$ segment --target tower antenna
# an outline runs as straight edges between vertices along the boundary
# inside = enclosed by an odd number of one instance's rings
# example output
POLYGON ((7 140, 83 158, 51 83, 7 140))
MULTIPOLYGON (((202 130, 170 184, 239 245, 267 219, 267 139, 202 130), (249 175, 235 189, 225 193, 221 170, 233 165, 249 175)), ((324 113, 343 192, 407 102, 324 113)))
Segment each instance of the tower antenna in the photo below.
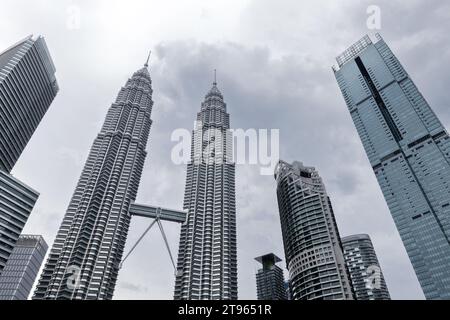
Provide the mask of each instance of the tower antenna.
POLYGON ((148 67, 149 60, 152 52, 151 51, 150 49, 149 54, 147 60, 144 66, 147 67, 148 67))
POLYGON ((217 85, 217 71, 218 70, 214 69, 214 80, 213 85, 217 85))

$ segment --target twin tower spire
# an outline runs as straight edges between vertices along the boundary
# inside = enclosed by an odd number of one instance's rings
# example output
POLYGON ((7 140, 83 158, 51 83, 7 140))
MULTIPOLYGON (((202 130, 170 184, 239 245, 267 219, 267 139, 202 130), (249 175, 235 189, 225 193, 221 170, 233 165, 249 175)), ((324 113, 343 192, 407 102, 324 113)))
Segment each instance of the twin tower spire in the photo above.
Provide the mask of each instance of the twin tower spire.
MULTIPOLYGON (((146 61, 144 65, 147 69, 149 65, 149 61, 151 56, 152 51, 150 50, 146 61)), ((214 69, 214 78, 213 85, 216 86, 217 86, 217 71, 218 70, 214 69)))
POLYGON ((148 56, 148 57, 145 64, 143 65, 148 68, 149 64, 149 62, 152 51, 150 49, 148 56))

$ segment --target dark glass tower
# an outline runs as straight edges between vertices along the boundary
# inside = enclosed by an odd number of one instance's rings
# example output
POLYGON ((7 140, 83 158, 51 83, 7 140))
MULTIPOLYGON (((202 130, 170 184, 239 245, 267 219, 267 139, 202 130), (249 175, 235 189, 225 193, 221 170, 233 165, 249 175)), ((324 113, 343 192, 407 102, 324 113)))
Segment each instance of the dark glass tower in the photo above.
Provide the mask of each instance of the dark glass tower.
POLYGON ((232 141, 229 136, 230 121, 222 95, 214 82, 212 88, 207 94, 199 112, 192 139, 191 161, 187 167, 187 175, 184 202, 184 209, 188 211, 187 221, 181 229, 176 280, 174 298, 178 299, 237 300, 237 267, 236 232, 235 175, 235 165, 231 160, 232 141))
POLYGON ((376 176, 424 293, 427 299, 450 299, 450 138, 446 130, 398 60, 381 37, 377 34, 377 41, 373 43, 368 35, 356 43, 337 58, 338 66, 334 71, 338 83, 371 165, 376 176))
POLYGON ((0 300, 27 300, 48 248, 48 246, 42 236, 36 235, 21 235, 18 240, 6 265, 0 278, 0 300))
POLYGON ((301 162, 287 163, 281 160, 275 169, 275 178, 277 182, 277 195, 287 268, 289 272, 292 300, 342 300, 353 299, 353 293, 342 251, 342 247, 331 203, 322 180, 315 168, 304 166, 301 162))
POLYGON ((350 277, 355 293, 356 300, 390 300, 389 292, 374 248, 371 240, 369 236, 365 234, 359 234, 342 238, 342 242, 345 260, 349 271, 350 277))
POLYGON ((257 294, 257 300, 287 300, 287 293, 286 284, 284 280, 283 270, 275 264, 282 260, 274 254, 272 253, 265 255, 254 259, 262 264, 262 268, 258 270, 256 274, 257 294))
POLYGON ((134 73, 121 90, 108 112, 102 128, 93 145, 45 266, 33 299, 108 299, 112 298, 131 218, 129 209, 136 196, 146 155, 146 146, 152 122, 151 113, 153 104, 151 80, 147 65, 134 73))
POLYGON ((58 87, 55 76, 55 69, 43 36, 35 39, 30 36, 11 47, 0 54, 0 170, 10 172, 54 99, 58 91, 58 87))
POLYGON ((38 37, 34 39, 29 36, 4 51, 0 55, 0 275, 38 198, 39 193, 15 178, 10 173, 55 97, 58 91, 58 87, 55 76, 55 68, 43 37, 38 37))

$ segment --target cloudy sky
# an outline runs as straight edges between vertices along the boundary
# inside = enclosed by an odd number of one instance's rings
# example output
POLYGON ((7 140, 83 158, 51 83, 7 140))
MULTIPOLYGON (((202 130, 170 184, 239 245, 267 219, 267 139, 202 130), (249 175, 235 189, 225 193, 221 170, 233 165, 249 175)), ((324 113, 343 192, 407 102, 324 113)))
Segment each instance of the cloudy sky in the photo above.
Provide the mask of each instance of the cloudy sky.
MULTIPOLYGON (((434 0, 384 1, 215 0, 165 1, 135 0, 124 1, 104 0, 2 0, 0 14, 0 51, 29 34, 45 36, 57 69, 60 91, 13 172, 16 177, 40 191, 41 195, 24 232, 41 234, 52 244, 93 141, 99 131, 106 112, 120 88, 131 74, 143 65, 149 49, 153 51, 150 65, 154 91, 153 125, 148 146, 149 153, 141 182, 138 198, 139 202, 181 209, 185 178, 185 166, 172 164, 169 156, 174 145, 169 136, 177 128, 191 129, 202 99, 211 86, 213 69, 217 68, 219 87, 225 96, 233 128, 280 129, 280 156, 287 161, 299 160, 318 169, 325 182, 333 203, 341 235, 369 232, 373 241, 393 299, 423 299, 423 295, 331 71, 335 56, 367 33, 372 34, 366 24, 368 5, 376 4, 381 9, 381 34, 399 58, 446 127, 450 124, 448 77, 450 73, 450 2, 434 0)), ((273 176, 260 176, 258 166, 237 166, 237 198, 239 297, 243 299, 256 299, 254 257, 269 252, 284 256, 273 176)), ((121 269, 115 293, 115 299, 172 299, 174 283, 173 269, 159 230, 153 229, 121 269)), ((133 218, 126 251, 131 247, 150 222, 141 218, 133 218)), ((177 253, 179 226, 164 222, 173 253, 177 253)))

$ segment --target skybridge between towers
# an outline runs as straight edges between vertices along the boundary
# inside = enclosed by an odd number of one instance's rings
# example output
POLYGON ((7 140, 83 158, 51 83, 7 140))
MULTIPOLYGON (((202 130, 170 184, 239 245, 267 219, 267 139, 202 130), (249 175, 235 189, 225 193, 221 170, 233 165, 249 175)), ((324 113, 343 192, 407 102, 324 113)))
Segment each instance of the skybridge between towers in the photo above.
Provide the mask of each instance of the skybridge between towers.
POLYGON ((130 211, 129 211, 131 215, 136 216, 148 218, 159 219, 163 221, 166 221, 180 223, 186 222, 187 212, 183 211, 168 209, 160 207, 146 205, 136 204, 135 203, 130 206, 130 211))
POLYGON ((176 268, 175 261, 171 252, 169 244, 162 225, 161 221, 165 221, 183 224, 187 218, 187 211, 175 210, 154 206, 149 205, 145 205, 133 203, 131 204, 129 212, 131 216, 135 216, 153 219, 151 223, 126 255, 120 264, 119 269, 121 269, 124 263, 145 236, 154 225, 157 224, 159 228, 165 243, 173 266, 176 273, 176 268))

